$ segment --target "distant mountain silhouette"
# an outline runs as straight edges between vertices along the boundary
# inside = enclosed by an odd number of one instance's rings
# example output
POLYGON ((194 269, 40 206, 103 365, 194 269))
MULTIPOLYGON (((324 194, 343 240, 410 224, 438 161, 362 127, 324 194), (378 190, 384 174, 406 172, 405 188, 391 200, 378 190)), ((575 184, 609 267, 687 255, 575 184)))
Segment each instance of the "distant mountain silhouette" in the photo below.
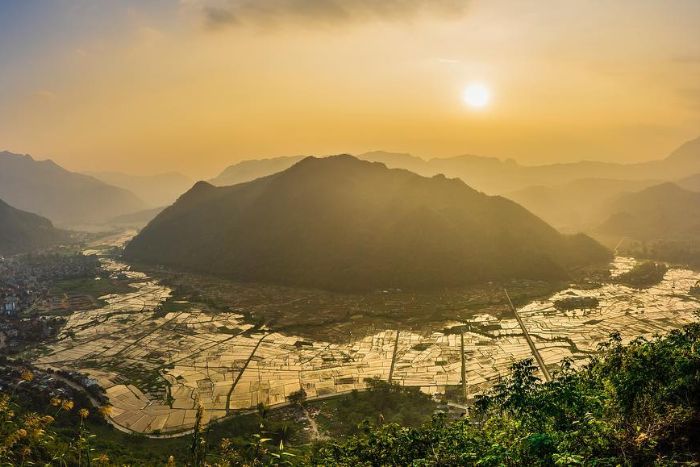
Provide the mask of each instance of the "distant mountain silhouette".
POLYGON ((246 160, 228 167, 218 176, 210 181, 217 186, 228 186, 249 181, 285 170, 304 158, 306 156, 285 156, 273 158, 256 160, 246 160))
POLYGON ((116 227, 123 227, 142 228, 155 218, 159 213, 163 211, 166 207, 157 207, 118 216, 107 221, 104 223, 116 227))
MULTIPOLYGON (((524 166, 512 160, 502 160, 497 158, 465 155, 448 158, 435 158, 426 160, 405 154, 378 151, 357 155, 360 159, 383 162, 390 168, 405 168, 425 176, 430 176, 442 173, 447 176, 460 178, 471 187, 492 194, 505 194, 533 186, 546 186, 559 185, 580 179, 634 180, 639 181, 650 180, 673 181, 694 173, 700 173, 700 137, 682 145, 665 159, 633 164, 624 164, 590 161, 532 166, 524 166)), ((300 157, 241 162, 228 168, 211 183, 220 186, 248 181, 286 169, 298 161, 300 157)))
POLYGON ((29 252, 54 245, 69 238, 66 233, 55 228, 49 220, 38 215, 17 209, 0 200, 0 255, 9 255, 29 252))
POLYGON ((687 190, 700 192, 700 173, 699 173, 677 180, 675 183, 682 188, 687 190))
POLYGON ((373 151, 356 156, 360 159, 375 162, 379 162, 384 164, 389 168, 398 168, 405 169, 423 176, 429 176, 436 175, 435 170, 431 168, 426 160, 406 153, 394 153, 382 151, 373 151))
POLYGON ((700 173, 700 137, 684 144, 664 159, 640 163, 624 164, 590 161, 532 166, 524 166, 511 161, 503 161, 472 156, 463 156, 447 159, 433 159, 428 162, 445 175, 459 177, 475 188, 491 193, 503 194, 531 186, 543 185, 545 186, 558 185, 582 179, 634 180, 639 181, 653 180, 672 181, 692 173, 700 173))
POLYGON ((700 238, 700 193, 686 190, 673 183, 663 183, 635 193, 623 195, 614 201, 608 208, 610 216, 598 229, 601 233, 619 235, 643 240, 658 239, 679 239, 700 238))
POLYGON ((264 282, 338 290, 370 290, 384 288, 432 288, 506 278, 562 278, 566 269, 609 259, 610 252, 586 236, 564 236, 517 204, 501 197, 491 197, 472 189, 461 181, 440 176, 426 178, 405 170, 390 170, 382 163, 372 163, 345 155, 325 158, 306 158, 285 171, 247 183, 226 187, 216 187, 201 181, 173 205, 162 212, 128 244, 124 254, 130 259, 163 264, 227 276, 236 280, 264 282))
POLYGON ((154 175, 133 175, 117 172, 89 172, 87 174, 108 184, 125 189, 133 193, 147 204, 153 208, 172 204, 176 199, 190 188, 195 182, 188 177, 176 172, 171 172, 154 175))
POLYGON ((506 197, 515 201, 560 230, 569 232, 586 231, 597 226, 606 219, 609 214, 608 207, 613 200, 626 193, 636 192, 659 183, 659 180, 623 180, 601 179, 579 179, 564 184, 551 186, 532 186, 506 194, 506 197))
POLYGON ((143 202, 130 192, 104 183, 92 177, 68 171, 49 160, 37 161, 28 155, 20 155, 7 152, 0 152, 0 197, 16 208, 36 213, 47 218, 60 225, 72 225, 92 223, 144 208, 143 202))

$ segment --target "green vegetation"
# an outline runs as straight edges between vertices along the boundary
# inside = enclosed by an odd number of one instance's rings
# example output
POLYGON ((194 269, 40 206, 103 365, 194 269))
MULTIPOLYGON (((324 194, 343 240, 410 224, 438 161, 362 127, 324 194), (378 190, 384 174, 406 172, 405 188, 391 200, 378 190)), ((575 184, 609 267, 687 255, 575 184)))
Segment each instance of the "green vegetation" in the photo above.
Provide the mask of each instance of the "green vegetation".
POLYGON ((564 311, 568 311, 580 309, 593 309, 598 307, 600 301, 595 297, 591 297, 573 296, 554 301, 554 306, 557 310, 564 311))
POLYGON ((163 282, 174 290, 174 297, 165 302, 164 307, 177 306, 177 300, 185 300, 207 311, 236 311, 246 316, 248 322, 266 326, 276 331, 299 336, 307 339, 340 342, 373 332, 378 321, 387 329, 411 330, 420 329, 440 329, 448 320, 468 321, 477 313, 488 313, 496 317, 511 316, 503 289, 506 288, 516 307, 532 301, 545 298, 567 286, 568 282, 521 280, 487 283, 430 291, 394 290, 369 293, 341 293, 314 289, 296 288, 257 283, 245 283, 215 276, 151 267, 141 264, 136 268, 163 282))
POLYGON ((616 279, 619 283, 632 287, 639 288, 643 288, 650 287, 657 284, 662 281, 664 276, 669 268, 663 263, 658 263, 649 261, 638 264, 631 270, 618 276, 616 279))
POLYGON ((433 406, 430 399, 414 390, 374 381, 367 392, 313 404, 300 398, 284 417, 293 417, 319 409, 318 421, 332 439, 312 446, 303 444, 298 423, 276 418, 262 405, 256 413, 238 417, 197 430, 193 436, 167 440, 152 440, 118 433, 90 415, 78 410, 84 405, 43 404, 34 402, 33 409, 49 415, 36 415, 16 404, 5 394, 0 400, 0 462, 8 464, 58 462, 63 458, 68 465, 85 465, 89 455, 93 464, 111 462, 144 465, 163 464, 171 456, 181 465, 277 465, 302 464, 331 465, 646 465, 695 464, 700 457, 700 324, 693 324, 651 340, 640 338, 623 347, 620 336, 613 335, 591 362, 577 372, 565 361, 551 382, 543 383, 535 376, 536 368, 530 359, 515 364, 510 375, 477 400, 472 418, 453 422, 440 415, 424 422, 433 406))
POLYGON ((369 390, 362 392, 354 391, 347 397, 335 398, 313 404, 319 409, 317 421, 321 430, 333 439, 339 439, 343 436, 355 434, 359 432, 363 423, 367 421, 375 425, 382 425, 386 423, 394 423, 404 426, 418 426, 430 419, 436 407, 436 403, 428 396, 420 392, 418 388, 412 387, 405 387, 374 379, 369 381, 369 390))
POLYGON ((692 295, 696 296, 700 296, 700 281, 698 282, 690 288, 689 293, 692 295))
POLYGON ((184 311, 193 305, 192 304, 182 300, 175 298, 175 296, 171 296, 155 308, 154 313, 154 317, 163 317, 172 312, 176 313, 184 311))
POLYGON ((126 282, 103 278, 98 279, 91 277, 86 278, 72 279, 61 280, 53 283, 50 290, 51 295, 87 295, 96 300, 102 296, 110 294, 116 294, 132 292, 133 290, 126 282))
POLYGON ((647 258, 653 260, 669 262, 675 264, 685 265, 695 269, 700 269, 700 238, 694 239, 658 239, 651 241, 632 241, 621 250, 623 254, 640 258, 647 258))
POLYGON ((476 413, 473 419, 450 423, 440 416, 416 429, 393 424, 371 429, 349 439, 324 446, 315 454, 314 461, 320 464, 369 465, 639 465, 697 462, 700 455, 700 429, 697 421, 700 415, 700 324, 694 324, 651 341, 639 339, 624 347, 618 334, 600 348, 601 353, 580 371, 574 371, 566 361, 551 383, 541 383, 534 374, 536 368, 529 359, 514 365, 512 375, 504 379, 485 396, 478 399, 476 413))
MULTIPOLYGON (((284 457, 292 459, 288 454, 295 453, 294 460, 300 462, 310 453, 314 435, 308 431, 308 413, 314 413, 323 437, 328 433, 334 439, 339 436, 358 433, 362 430, 362 421, 369 420, 370 425, 393 422, 416 426, 429 419, 435 405, 429 397, 412 388, 405 388, 373 380, 367 392, 355 393, 322 401, 308 402, 301 391, 289 399, 293 406, 272 410, 260 403, 256 413, 239 415, 201 428, 197 436, 197 449, 193 452, 193 436, 165 439, 154 439, 143 436, 126 434, 106 424, 86 398, 74 399, 71 410, 57 409, 35 392, 25 389, 11 402, 7 395, 0 397, 0 420, 5 411, 14 413, 15 422, 0 428, 0 446, 28 420, 42 419, 35 412, 52 415, 41 428, 44 432, 41 437, 34 437, 15 449, 12 456, 20 452, 20 447, 30 447, 32 454, 25 461, 46 461, 61 452, 69 465, 77 465, 75 442, 81 428, 89 440, 93 458, 109 459, 110 465, 164 465, 171 455, 178 465, 193 465, 193 453, 205 455, 207 462, 218 465, 253 463, 263 457, 273 463, 283 444, 284 457), (84 407, 91 413, 81 424, 78 412, 84 407)), ((11 454, 0 447, 0 465, 9 459, 11 454)))

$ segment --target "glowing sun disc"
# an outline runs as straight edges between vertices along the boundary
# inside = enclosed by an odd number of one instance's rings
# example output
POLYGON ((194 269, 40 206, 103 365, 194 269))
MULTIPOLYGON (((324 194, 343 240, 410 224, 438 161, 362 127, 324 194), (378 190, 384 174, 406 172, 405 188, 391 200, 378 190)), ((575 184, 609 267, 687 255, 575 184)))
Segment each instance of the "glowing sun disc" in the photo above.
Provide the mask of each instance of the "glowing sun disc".
POLYGON ((464 103, 468 106, 475 109, 482 109, 488 106, 491 100, 491 93, 489 87, 482 83, 471 83, 464 89, 463 96, 464 103))

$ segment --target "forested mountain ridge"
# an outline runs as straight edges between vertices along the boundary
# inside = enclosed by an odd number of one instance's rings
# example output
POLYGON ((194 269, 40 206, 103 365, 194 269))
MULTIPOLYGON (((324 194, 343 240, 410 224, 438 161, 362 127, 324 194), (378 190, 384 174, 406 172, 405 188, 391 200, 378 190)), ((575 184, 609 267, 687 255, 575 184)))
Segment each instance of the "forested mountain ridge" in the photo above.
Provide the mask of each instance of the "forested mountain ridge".
POLYGON ((152 221, 125 249, 126 258, 228 276, 237 280, 266 282, 338 290, 370 290, 386 288, 435 288, 502 278, 562 278, 567 268, 607 260, 611 253, 586 236, 564 236, 517 204, 504 198, 488 196, 469 187, 461 181, 440 176, 426 178, 405 170, 389 169, 383 164, 364 161, 344 155, 324 158, 306 158, 285 171, 247 183, 226 187, 216 187, 201 181, 152 221))

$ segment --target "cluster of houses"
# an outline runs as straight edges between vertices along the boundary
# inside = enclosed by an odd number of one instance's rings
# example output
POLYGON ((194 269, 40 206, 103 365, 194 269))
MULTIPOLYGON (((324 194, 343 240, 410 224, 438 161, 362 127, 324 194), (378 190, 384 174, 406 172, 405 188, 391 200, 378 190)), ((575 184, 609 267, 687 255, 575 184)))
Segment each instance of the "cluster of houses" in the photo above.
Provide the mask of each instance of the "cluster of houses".
POLYGON ((62 317, 34 317, 28 318, 0 319, 0 355, 8 350, 12 352, 19 351, 26 345, 31 345, 48 338, 55 336, 67 320, 62 317))
POLYGON ((39 286, 51 280, 78 278, 94 274, 99 267, 99 260, 95 255, 88 256, 80 254, 47 254, 43 255, 23 255, 0 260, 0 277, 5 283, 16 284, 35 285, 39 286))
POLYGON ((1 259, 0 264, 0 316, 7 316, 14 317, 30 307, 38 299, 45 297, 52 282, 58 280, 94 276, 99 268, 99 262, 96 257, 78 254, 72 255, 56 255, 33 256, 29 255, 1 259))
POLYGON ((0 298, 0 310, 4 315, 9 316, 14 316, 18 313, 19 309, 19 299, 16 295, 12 294, 3 294, 0 298))
POLYGON ((99 267, 99 262, 95 256, 55 254, 53 255, 26 255, 0 259, 0 353, 8 349, 21 349, 25 343, 34 342, 55 335, 65 322, 64 318, 35 316, 27 317, 23 313, 46 301, 49 296, 50 287, 55 281, 85 277, 94 277, 99 267))
POLYGON ((27 291, 18 287, 4 287, 0 286, 0 315, 8 317, 15 317, 30 305, 32 301, 30 293, 27 291))

